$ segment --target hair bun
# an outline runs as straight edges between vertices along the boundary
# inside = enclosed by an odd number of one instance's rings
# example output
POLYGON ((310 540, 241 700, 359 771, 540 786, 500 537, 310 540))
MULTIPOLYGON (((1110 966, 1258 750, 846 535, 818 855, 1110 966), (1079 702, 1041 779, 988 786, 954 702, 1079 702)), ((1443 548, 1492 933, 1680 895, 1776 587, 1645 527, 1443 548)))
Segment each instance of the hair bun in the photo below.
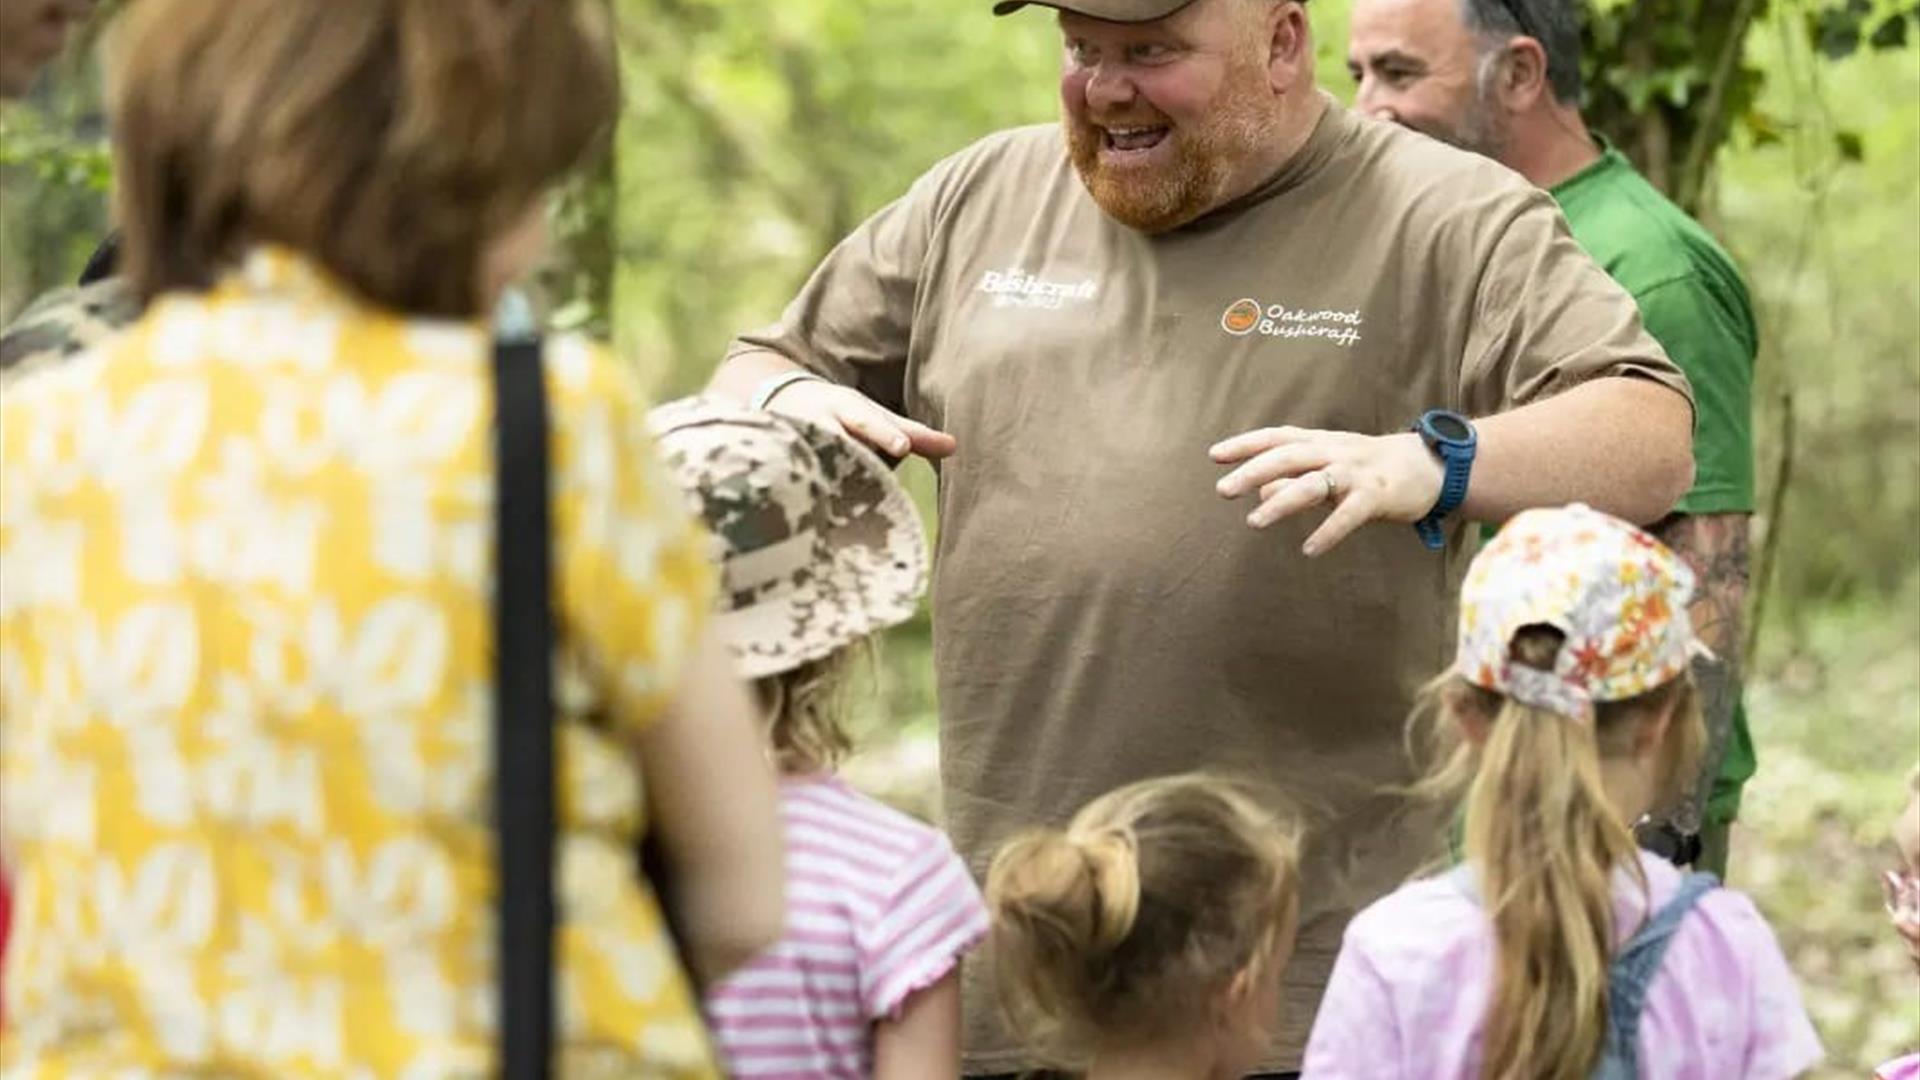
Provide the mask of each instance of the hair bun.
POLYGON ((988 894, 996 922, 1010 929, 1015 927, 1040 950, 1057 949, 1069 955, 1092 956, 1108 953, 1124 941, 1134 924, 1139 904, 1139 872, 1136 846, 1130 832, 1114 827, 1075 833, 1047 830, 1030 832, 1009 843, 995 859, 988 876, 988 894))
POLYGON ((1085 833, 1069 835, 1068 839, 1077 849, 1086 867, 1091 896, 1089 944, 1097 951, 1106 952, 1117 948, 1132 930, 1138 911, 1140 896, 1140 880, 1137 844, 1131 830, 1115 827, 1105 827, 1085 833))
POLYGON ((1244 972, 1258 974, 1271 962, 1296 910, 1298 840, 1267 806, 1233 781, 1205 774, 1184 774, 1139 781, 1101 796, 1080 809, 1067 829, 1026 832, 1003 846, 987 874, 986 897, 992 914, 991 975, 1009 1021, 1049 1064, 1082 1069, 1104 1037, 1124 1033, 1128 1039, 1189 1032, 1212 1021, 1217 995, 1244 972))

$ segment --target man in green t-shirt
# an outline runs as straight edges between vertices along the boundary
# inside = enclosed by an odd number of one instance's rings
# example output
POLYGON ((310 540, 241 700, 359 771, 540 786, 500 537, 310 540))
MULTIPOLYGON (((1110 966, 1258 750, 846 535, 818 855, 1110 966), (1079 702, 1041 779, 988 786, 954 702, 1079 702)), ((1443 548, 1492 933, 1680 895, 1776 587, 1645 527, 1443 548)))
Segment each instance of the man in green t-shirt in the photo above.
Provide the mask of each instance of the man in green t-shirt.
POLYGON ((1696 392, 1695 484, 1657 531, 1693 564, 1703 584, 1692 610, 1696 629, 1720 659, 1697 664, 1710 736, 1700 800, 1674 811, 1666 829, 1642 839, 1675 843, 1686 860, 1697 831, 1700 864, 1725 874, 1727 828, 1737 815, 1742 787, 1755 770, 1755 754, 1739 696, 1740 625, 1749 571, 1749 519, 1755 503, 1750 398, 1757 334, 1747 290, 1731 259, 1708 233, 1640 176, 1621 153, 1590 133, 1582 120, 1578 9, 1573 0, 1355 0, 1348 57, 1360 110, 1498 160, 1555 196, 1577 241, 1637 300, 1645 327, 1687 375, 1696 392))

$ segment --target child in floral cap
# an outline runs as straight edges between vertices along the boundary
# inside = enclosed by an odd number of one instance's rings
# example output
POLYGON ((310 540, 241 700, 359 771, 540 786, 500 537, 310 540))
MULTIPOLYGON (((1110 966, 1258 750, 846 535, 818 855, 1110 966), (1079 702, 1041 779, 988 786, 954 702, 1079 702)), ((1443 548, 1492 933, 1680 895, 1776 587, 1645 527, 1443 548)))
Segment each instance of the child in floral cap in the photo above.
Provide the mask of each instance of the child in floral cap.
POLYGON ((843 724, 848 663, 872 635, 911 617, 927 584, 927 544, 915 508, 887 466, 867 448, 833 431, 797 419, 704 397, 661 405, 648 418, 660 452, 712 535, 712 554, 722 576, 717 619, 742 676, 753 681, 765 713, 771 753, 781 772, 788 908, 787 933, 776 945, 708 990, 705 1010, 732 1076, 935 1080, 958 1075, 960 1014, 957 964, 987 933, 989 919, 978 889, 944 834, 853 790, 832 771, 850 746, 843 724))
POLYGON ((1425 794, 1465 801, 1464 863, 1441 876, 1409 883, 1359 914, 1349 927, 1310 1039, 1304 1074, 1319 1080, 1349 1077, 1518 1080, 1787 1078, 1819 1062, 1821 1049, 1774 936, 1748 899, 1704 874, 1686 875, 1634 845, 1631 824, 1679 793, 1693 773, 1705 734, 1687 664, 1696 644, 1686 613, 1694 579, 1683 562, 1648 533, 1578 505, 1526 512, 1514 518, 1473 562, 1464 584, 1454 666, 1427 689, 1412 724, 1410 743, 1431 755, 1425 794))

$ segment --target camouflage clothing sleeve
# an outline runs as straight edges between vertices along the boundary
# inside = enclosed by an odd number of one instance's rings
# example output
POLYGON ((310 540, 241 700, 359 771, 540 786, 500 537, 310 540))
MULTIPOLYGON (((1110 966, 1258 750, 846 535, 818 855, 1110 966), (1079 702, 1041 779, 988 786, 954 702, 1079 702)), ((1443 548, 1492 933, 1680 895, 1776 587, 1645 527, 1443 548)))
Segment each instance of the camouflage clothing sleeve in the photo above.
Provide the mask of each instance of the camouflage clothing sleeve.
POLYGON ((119 278, 107 278, 85 286, 67 287, 51 291, 34 301, 0 335, 0 375, 10 380, 52 362, 72 356, 135 321, 141 308, 133 291, 119 278))

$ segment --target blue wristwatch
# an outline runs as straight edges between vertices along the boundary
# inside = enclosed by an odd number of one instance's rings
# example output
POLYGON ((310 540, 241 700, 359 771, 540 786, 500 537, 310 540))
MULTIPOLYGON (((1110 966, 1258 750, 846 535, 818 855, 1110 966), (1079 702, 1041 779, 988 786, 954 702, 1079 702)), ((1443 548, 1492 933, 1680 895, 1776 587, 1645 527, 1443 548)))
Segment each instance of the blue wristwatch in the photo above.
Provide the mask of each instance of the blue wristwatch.
POLYGON ((1437 409, 1424 413, 1411 427, 1440 459, 1444 468, 1444 478, 1439 498, 1428 514, 1414 525, 1426 548, 1438 550, 1444 546, 1445 536, 1440 523, 1463 503, 1467 494, 1471 469, 1477 447, 1477 433, 1471 421, 1456 412, 1437 409))

